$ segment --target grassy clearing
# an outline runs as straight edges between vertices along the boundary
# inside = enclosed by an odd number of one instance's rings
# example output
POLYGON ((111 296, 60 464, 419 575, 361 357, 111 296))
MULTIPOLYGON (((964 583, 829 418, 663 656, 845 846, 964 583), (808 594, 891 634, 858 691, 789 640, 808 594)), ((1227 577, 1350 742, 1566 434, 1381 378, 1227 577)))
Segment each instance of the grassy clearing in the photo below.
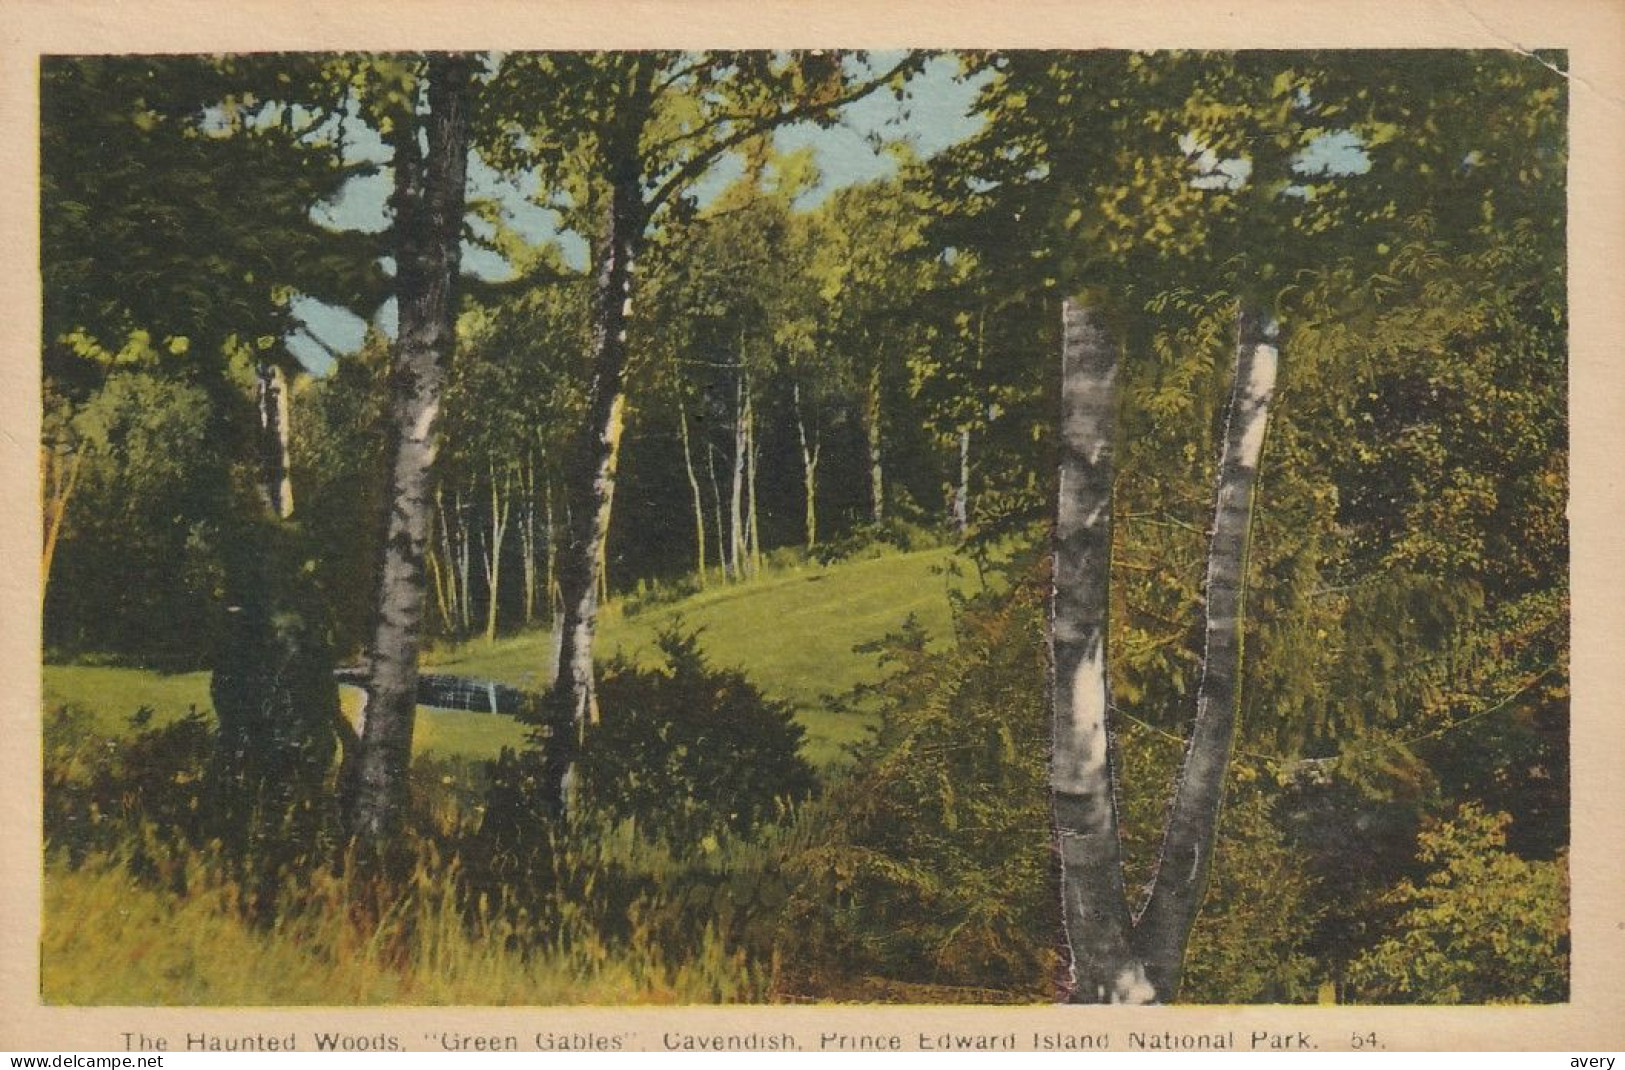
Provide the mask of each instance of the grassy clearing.
MULTIPOLYGON (((853 650, 896 630, 910 614, 938 641, 951 634, 948 591, 974 581, 946 574, 953 551, 939 548, 821 566, 810 564, 778 571, 750 583, 712 588, 676 602, 630 614, 621 600, 606 605, 600 627, 600 656, 620 653, 638 662, 656 658, 655 636, 680 620, 683 627, 702 630, 701 647, 714 664, 740 668, 769 695, 790 702, 808 735, 802 752, 818 768, 840 762, 846 746, 863 738, 871 722, 862 714, 831 711, 827 699, 880 676, 876 657, 853 650)), ((143 705, 155 711, 151 724, 160 725, 184 716, 190 708, 210 710, 208 673, 169 675, 121 668, 51 665, 44 668, 44 700, 47 708, 71 702, 95 713, 97 730, 113 736, 127 731, 129 715, 143 705)), ((492 679, 527 688, 541 688, 551 654, 548 633, 538 629, 489 643, 478 641, 433 653, 425 660, 441 671, 492 679)), ((524 740, 524 730, 510 718, 420 709, 414 743, 416 753, 486 759, 524 740)))
MULTIPOLYGON (((854 647, 880 639, 912 615, 937 639, 952 635, 948 591, 968 581, 945 573, 953 551, 936 548, 822 566, 812 564, 777 572, 745 584, 714 587, 677 602, 629 615, 618 601, 607 606, 600 625, 600 656, 621 654, 637 662, 656 659, 655 636, 675 623, 701 631, 701 647, 714 664, 739 668, 769 696, 789 701, 808 734, 803 754, 818 768, 839 761, 845 746, 863 738, 871 722, 860 714, 831 712, 827 698, 878 678, 881 670, 874 655, 855 652, 854 647)), ((481 641, 438 653, 431 659, 438 669, 535 688, 551 656, 547 632, 534 631, 488 644, 481 641)), ((469 735, 489 733, 498 726, 466 726, 469 735)), ((478 746, 479 738, 468 738, 462 745, 478 746)))

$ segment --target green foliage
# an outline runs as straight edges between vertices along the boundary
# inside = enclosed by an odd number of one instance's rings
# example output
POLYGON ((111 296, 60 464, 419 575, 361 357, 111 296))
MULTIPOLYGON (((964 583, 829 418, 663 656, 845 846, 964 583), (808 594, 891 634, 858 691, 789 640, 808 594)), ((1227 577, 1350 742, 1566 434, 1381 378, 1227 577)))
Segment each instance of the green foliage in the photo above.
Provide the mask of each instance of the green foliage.
POLYGON ((79 706, 59 706, 45 713, 43 737, 44 832, 47 849, 58 850, 77 863, 93 853, 109 851, 125 843, 135 829, 149 823, 165 843, 196 842, 207 818, 203 773, 214 750, 214 733, 208 718, 196 712, 157 726, 150 706, 139 706, 128 718, 126 733, 111 735, 98 730, 95 716, 79 706))
POLYGON ((1186 948, 1186 967, 1180 995, 1182 1003, 1312 1003, 1317 996, 1318 964, 1309 952, 1308 941, 1315 919, 1317 890, 1300 853, 1284 833, 1276 816, 1277 799, 1255 785, 1233 784, 1225 799, 1208 893, 1186 948))
POLYGON ((1353 963, 1348 982, 1362 1001, 1439 1004, 1564 1001, 1568 998, 1569 932, 1567 851, 1550 861, 1526 861, 1506 849, 1508 817, 1467 804, 1448 821, 1421 832, 1417 857, 1431 868, 1419 881, 1403 880, 1387 896, 1391 905, 1401 911, 1390 933, 1353 963))
POLYGON ((227 514, 226 473, 212 437, 214 406, 204 390, 142 370, 116 372, 77 409, 70 422, 81 464, 47 591, 45 644, 62 655, 95 652, 169 670, 197 667, 214 647, 220 624, 220 541, 227 514))
POLYGON ((587 730, 580 770, 583 802, 616 818, 631 820, 648 833, 684 847, 714 842, 724 831, 745 837, 811 795, 816 784, 812 768, 798 753, 804 734, 787 704, 769 699, 739 671, 712 667, 700 650, 697 633, 683 633, 676 623, 656 639, 666 666, 652 670, 616 660, 605 668, 598 688, 603 720, 587 730))
POLYGON ((1051 996, 1055 970, 1053 905, 1055 898, 1049 853, 1043 681, 1048 673, 1039 583, 1022 583, 1014 596, 962 616, 956 650, 932 655, 917 624, 895 637, 885 647, 894 670, 880 687, 882 718, 878 738, 861 752, 857 767, 812 814, 812 845, 789 862, 798 884, 784 930, 791 989, 834 998, 864 998, 858 980, 873 977, 899 985, 936 985, 1004 992, 1005 998, 1040 999, 1051 996))

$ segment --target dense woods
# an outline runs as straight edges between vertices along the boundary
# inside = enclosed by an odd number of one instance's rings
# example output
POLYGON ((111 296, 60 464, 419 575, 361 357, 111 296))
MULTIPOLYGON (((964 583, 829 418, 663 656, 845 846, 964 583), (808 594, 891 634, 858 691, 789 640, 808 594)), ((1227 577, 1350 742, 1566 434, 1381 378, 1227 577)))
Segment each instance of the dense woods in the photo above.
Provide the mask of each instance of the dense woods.
POLYGON ((1568 983, 1568 490, 1563 57, 1494 52, 653 52, 56 57, 42 63, 42 524, 48 1000, 86 1002, 241 1001, 200 957, 168 980, 119 967, 99 989, 80 975, 123 954, 118 935, 58 931, 102 896, 130 897, 173 942, 231 939, 290 979, 285 1001, 571 1002, 815 999, 1132 1002, 1460 1002, 1564 1000, 1568 983), (420 709, 419 670, 428 664, 526 693, 518 718, 420 709), (909 109, 937 96, 968 102, 950 135, 912 121, 909 109), (865 122, 864 170, 831 146, 865 122))

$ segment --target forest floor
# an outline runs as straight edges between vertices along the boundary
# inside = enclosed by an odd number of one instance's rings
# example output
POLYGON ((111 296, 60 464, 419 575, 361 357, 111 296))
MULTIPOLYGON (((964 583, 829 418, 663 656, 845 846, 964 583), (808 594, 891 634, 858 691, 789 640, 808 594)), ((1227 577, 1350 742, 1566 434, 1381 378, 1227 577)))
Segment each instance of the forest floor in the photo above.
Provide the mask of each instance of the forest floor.
MULTIPOLYGON (((953 575, 950 548, 934 548, 835 563, 788 566, 739 584, 714 585, 682 599, 641 607, 637 600, 611 599, 601 615, 598 652, 601 660, 619 654, 639 663, 659 659, 655 638, 665 629, 699 630, 701 648, 714 665, 739 669, 768 695, 790 702, 807 733, 803 755, 819 769, 839 762, 847 745, 861 740, 871 724, 864 714, 833 711, 829 700, 881 675, 876 655, 856 649, 898 630, 911 615, 936 643, 952 635, 949 590, 965 590, 976 582, 974 575, 953 575)), ((185 715, 191 708, 210 713, 209 673, 162 674, 140 669, 82 665, 45 665, 43 703, 47 710, 70 703, 93 713, 97 732, 115 736, 129 730, 131 713, 144 706, 153 712, 148 725, 155 728, 185 715)), ((550 633, 539 627, 499 638, 492 644, 481 639, 432 650, 424 660, 433 670, 541 690, 551 658, 550 633)), ((524 728, 510 718, 424 708, 420 710, 413 747, 418 754, 485 759, 524 741, 524 728)))

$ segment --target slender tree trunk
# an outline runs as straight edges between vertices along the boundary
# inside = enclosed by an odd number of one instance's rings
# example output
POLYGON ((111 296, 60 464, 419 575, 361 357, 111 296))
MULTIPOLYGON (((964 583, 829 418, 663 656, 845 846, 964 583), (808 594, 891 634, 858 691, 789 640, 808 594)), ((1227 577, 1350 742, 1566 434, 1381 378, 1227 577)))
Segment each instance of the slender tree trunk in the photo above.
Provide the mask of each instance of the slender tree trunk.
POLYGON ((45 524, 42 557, 42 599, 49 582, 55 550, 62 532, 69 503, 76 487, 84 456, 83 448, 73 450, 64 473, 62 464, 53 460, 54 450, 42 446, 41 453, 42 485, 48 489, 43 511, 45 524))
POLYGON ((714 506, 715 528, 719 559, 719 565, 723 582, 728 583, 733 578, 730 572, 730 565, 727 542, 725 535, 721 493, 716 471, 716 449, 714 443, 708 442, 708 466, 714 506))
POLYGON ((443 490, 437 486, 435 493, 436 515, 444 561, 444 592, 440 591, 442 569, 431 554, 442 616, 448 634, 455 634, 458 629, 459 610, 458 603, 458 592, 455 574, 455 555, 453 549, 451 530, 444 507, 443 490))
POLYGON ((693 463, 686 413, 679 405, 681 440, 686 474, 693 500, 696 537, 697 578, 700 588, 704 589, 707 584, 705 521, 701 489, 693 463))
POLYGON ((488 600, 485 637, 488 644, 495 642, 498 624, 501 556, 512 506, 511 487, 511 472, 505 472, 499 489, 494 463, 490 465, 491 497, 491 522, 489 543, 485 561, 488 600))
POLYGON ((457 277, 467 162, 467 101, 472 69, 467 57, 439 55, 429 58, 425 152, 420 156, 417 123, 405 116, 395 139, 394 231, 399 327, 392 357, 392 428, 388 521, 371 652, 371 665, 359 754, 346 793, 348 823, 354 835, 376 843, 393 834, 405 805, 414 721, 425 592, 424 559, 432 497, 432 471, 437 449, 436 429, 445 372, 454 344, 453 288, 457 277))
POLYGON ((474 536, 468 513, 468 506, 459 488, 454 499, 456 516, 458 520, 456 540, 458 551, 456 578, 459 588, 458 600, 460 619, 460 634, 465 637, 470 633, 473 613, 471 574, 472 545, 474 536))
POLYGON ((444 627, 448 634, 454 629, 453 616, 448 597, 447 569, 442 566, 440 557, 436 552, 434 534, 436 527, 444 529, 444 514, 441 506, 440 494, 437 488, 436 495, 436 509, 430 520, 430 534, 425 555, 428 569, 435 595, 437 608, 444 627))
POLYGON ((871 371, 864 406, 864 426, 867 444, 870 475, 871 519, 876 526, 884 522, 885 515, 885 502, 881 430, 882 408, 881 376, 878 366, 871 371))
MULTIPOLYGON (((548 622, 556 632, 561 613, 561 597, 557 582, 557 526, 555 522, 551 476, 544 481, 544 536, 546 541, 543 586, 548 608, 548 622)), ((549 668, 556 672, 556 665, 549 668)))
POLYGON ((758 443, 755 432, 755 413, 753 396, 748 378, 745 385, 745 437, 747 464, 748 552, 752 575, 760 575, 762 567, 759 516, 757 501, 758 443))
POLYGON ((957 535, 962 539, 967 535, 969 526, 969 491, 971 434, 969 426, 960 428, 959 437, 959 470, 953 505, 953 519, 957 535))
POLYGON ((743 505, 748 437, 746 421, 748 403, 744 376, 742 370, 736 384, 736 407, 735 412, 733 466, 730 501, 730 554, 735 578, 743 578, 747 573, 746 535, 744 529, 745 517, 743 505))
POLYGON ((536 582, 535 478, 534 463, 527 455, 521 471, 522 512, 520 529, 523 579, 523 621, 528 628, 534 621, 536 582))
POLYGON ((1239 318, 1234 377, 1217 480, 1215 512, 1205 580, 1206 640, 1196 714, 1174 801, 1167 822, 1152 891, 1138 924, 1139 942, 1160 1000, 1172 1000, 1178 994, 1186 942, 1206 891, 1226 779, 1238 723, 1247 564, 1257 471, 1267 430, 1279 362, 1275 324, 1266 317, 1246 311, 1239 318))
POLYGON ((1145 1003, 1153 993, 1133 950, 1132 920, 1126 902, 1113 780, 1107 650, 1113 475, 1112 462, 1118 401, 1119 346, 1090 307, 1074 299, 1063 304, 1063 332, 1058 511, 1055 531, 1051 623, 1053 730, 1050 777, 1065 930, 1070 956, 1070 1001, 1081 1003, 1145 1003))
POLYGON ((799 383, 794 383, 792 396, 796 416, 798 437, 803 463, 805 506, 805 525, 806 545, 809 552, 817 546, 816 480, 820 445, 816 438, 810 444, 800 398, 799 383))

